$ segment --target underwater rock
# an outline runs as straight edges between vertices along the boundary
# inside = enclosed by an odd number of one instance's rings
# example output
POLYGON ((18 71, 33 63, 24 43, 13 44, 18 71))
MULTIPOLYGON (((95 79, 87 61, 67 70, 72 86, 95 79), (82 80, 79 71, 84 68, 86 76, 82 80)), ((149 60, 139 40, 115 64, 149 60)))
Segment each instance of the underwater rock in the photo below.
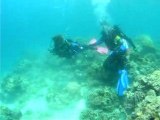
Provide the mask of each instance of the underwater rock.
POLYGON ((139 36, 134 40, 138 42, 138 44, 142 47, 140 48, 141 50, 140 49, 141 53, 142 54, 155 53, 156 52, 156 48, 155 48, 153 40, 150 36, 146 35, 143 35, 139 36))
POLYGON ((0 106, 0 120, 20 120, 21 116, 22 118, 22 113, 19 111, 12 110, 7 107, 3 106, 0 106))
POLYGON ((160 118, 160 96, 146 96, 144 100, 140 103, 139 103, 137 108, 135 110, 135 114, 136 115, 132 116, 132 120, 151 120, 149 119, 154 118, 154 120, 159 120, 160 118))
POLYGON ((136 105, 140 102, 145 98, 145 94, 141 91, 137 91, 133 92, 134 91, 128 91, 125 96, 124 103, 123 102, 124 107, 127 112, 128 113, 130 113, 138 106, 136 105))
POLYGON ((160 65, 159 66, 158 62, 159 64, 158 59, 155 59, 153 62, 153 60, 155 56, 148 55, 144 57, 140 56, 132 56, 132 53, 131 56, 129 60, 129 75, 133 78, 131 79, 137 80, 137 76, 142 75, 147 75, 153 72, 158 69, 159 69, 160 65))
MULTIPOLYGON (((132 111, 135 111, 138 107, 139 109, 139 104, 141 104, 141 102, 145 100, 145 101, 152 102, 152 99, 156 98, 156 95, 160 95, 160 71, 158 70, 154 71, 154 72, 147 75, 142 75, 140 74, 134 78, 136 80, 134 81, 133 81, 132 85, 128 90, 125 95, 124 101, 123 103, 123 107, 124 107, 126 111, 129 116, 135 112, 132 111)), ((138 119, 142 119, 144 118, 140 118, 138 119)))
MULTIPOLYGON (((128 63, 129 73, 134 81, 136 80, 136 76, 141 75, 147 75, 151 73, 160 68, 159 60, 160 60, 159 50, 156 48, 155 47, 152 40, 151 38, 146 38, 147 39, 149 40, 147 41, 152 41, 152 42, 146 42, 146 43, 145 47, 146 46, 148 46, 152 48, 154 47, 154 51, 150 50, 149 48, 143 49, 143 45, 141 44, 145 44, 145 43, 141 43, 143 40, 142 41, 140 40, 136 42, 140 42, 137 45, 137 49, 135 50, 130 50, 130 53, 128 63), (150 45, 151 43, 151 47, 150 45)), ((143 38, 145 39, 145 37, 143 38)))
POLYGON ((80 120, 107 120, 107 115, 104 111, 100 110, 97 110, 88 109, 84 110, 82 113, 81 111, 80 120))
POLYGON ((80 120, 125 120, 126 116, 126 114, 124 110, 123 109, 119 109, 115 108, 112 112, 110 112, 102 110, 98 109, 100 110, 89 109, 85 109, 85 110, 81 112, 80 116, 80 120))
POLYGON ((133 82, 133 84, 130 89, 130 90, 126 92, 125 96, 124 107, 127 112, 129 120, 149 120, 150 118, 154 118, 155 120, 159 120, 160 116, 160 96, 159 98, 160 92, 160 71, 158 70, 154 71, 154 72, 147 75, 138 75, 136 78, 137 80, 133 82))
POLYGON ((156 94, 159 95, 160 95, 160 70, 157 70, 147 76, 141 76, 139 80, 140 83, 145 86, 146 89, 151 89, 155 90, 156 94))
POLYGON ((90 66, 86 72, 87 74, 87 79, 88 77, 90 81, 91 79, 90 84, 91 85, 92 83, 92 85, 96 83, 96 80, 98 85, 102 80, 105 80, 104 76, 105 76, 106 78, 106 74, 104 75, 103 68, 102 68, 101 64, 97 63, 93 63, 93 65, 90 65, 90 66))
POLYGON ((112 111, 113 108, 117 106, 119 101, 118 102, 118 97, 116 93, 110 88, 106 87, 104 88, 98 88, 90 92, 87 98, 87 105, 89 108, 100 109, 106 110, 108 111, 112 111))
MULTIPOLYGON (((29 84, 29 88, 32 88, 28 94, 32 94, 40 91, 40 97, 46 97, 48 108, 53 110, 66 108, 71 105, 78 100, 82 98, 86 98, 87 109, 81 112, 80 120, 125 120, 126 113, 133 120, 137 120, 158 119, 160 114, 159 109, 159 104, 160 84, 159 55, 154 54, 154 51, 149 53, 148 50, 154 46, 150 45, 149 41, 146 45, 141 45, 146 43, 141 43, 139 47, 140 51, 132 51, 129 60, 129 76, 132 83, 133 79, 133 83, 121 100, 120 101, 118 97, 115 90, 115 85, 113 89, 109 84, 104 86, 104 82, 116 82, 117 84, 117 79, 114 81, 108 73, 108 71, 103 71, 103 63, 107 56, 102 56, 92 51, 88 53, 84 52, 84 53, 77 56, 71 60, 62 59, 57 57, 49 57, 45 60, 34 61, 34 64, 30 61, 25 60, 20 63, 15 72, 4 79, 1 84, 2 88, 1 95, 4 98, 11 98, 21 94, 25 91, 26 87, 25 83, 26 79, 33 78, 32 84, 29 84), (40 90, 46 88, 44 93, 42 95, 40 90), (38 83, 43 81, 44 86, 38 83), (146 54, 142 55, 142 50, 145 54, 146 51, 146 54), (120 107, 123 103, 123 108, 120 107), (81 90, 83 89, 85 85, 85 89, 81 90), (158 114, 155 112, 158 111, 158 114), (34 72, 34 74, 31 73, 34 72)), ((24 101, 18 100, 16 103, 19 105, 29 100, 34 98, 28 95, 24 101)), ((5 119, 0 117, 1 120, 14 120, 14 116, 11 118, 5 119)), ((5 112, 5 116, 14 114, 15 113, 5 112)), ((16 115, 21 116, 20 113, 16 115)))
POLYGON ((2 100, 8 100, 6 101, 11 100, 12 100, 18 96, 25 91, 26 87, 25 82, 26 81, 25 78, 20 75, 13 73, 9 75, 4 78, 1 83, 1 94, 2 100))

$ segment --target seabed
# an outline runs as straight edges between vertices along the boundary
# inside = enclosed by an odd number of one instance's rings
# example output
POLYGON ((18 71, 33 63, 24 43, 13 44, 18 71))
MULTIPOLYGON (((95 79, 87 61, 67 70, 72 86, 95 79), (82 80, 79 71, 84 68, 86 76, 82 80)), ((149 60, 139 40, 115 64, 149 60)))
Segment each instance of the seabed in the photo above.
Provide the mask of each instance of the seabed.
POLYGON ((48 53, 41 57, 27 57, 19 62, 15 69, 3 77, 1 81, 0 100, 0 120, 160 120, 160 51, 159 46, 155 46, 153 41, 148 35, 143 35, 135 38, 135 41, 137 46, 137 50, 130 50, 129 53, 128 71, 129 75, 130 85, 123 97, 119 97, 116 92, 116 85, 117 81, 114 81, 104 72, 102 65, 107 56, 98 54, 96 51, 86 51, 83 53, 76 56, 72 59, 59 58, 59 57, 48 53))

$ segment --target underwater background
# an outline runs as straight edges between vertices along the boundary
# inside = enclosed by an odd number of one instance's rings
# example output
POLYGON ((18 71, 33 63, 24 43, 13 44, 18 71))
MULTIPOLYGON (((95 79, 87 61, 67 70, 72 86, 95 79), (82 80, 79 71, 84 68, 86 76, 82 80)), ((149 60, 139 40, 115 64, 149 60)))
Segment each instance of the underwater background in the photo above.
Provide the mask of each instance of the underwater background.
POLYGON ((149 120, 151 119, 160 120, 160 47, 160 0, 1 0, 1 19, 0 68, 0 81, 1 85, 0 92, 0 119, 3 120, 149 120), (129 68, 130 87, 125 94, 123 99, 119 98, 116 93, 116 84, 111 82, 106 82, 110 78, 106 78, 101 69, 106 56, 98 54, 94 51, 86 51, 75 58, 70 60, 68 60, 49 54, 48 50, 51 40, 54 35, 61 34, 86 44, 93 38, 98 38, 100 35, 100 29, 99 21, 104 18, 112 24, 117 24, 127 35, 133 39, 137 47, 137 51, 131 50, 129 63, 131 67, 129 68))

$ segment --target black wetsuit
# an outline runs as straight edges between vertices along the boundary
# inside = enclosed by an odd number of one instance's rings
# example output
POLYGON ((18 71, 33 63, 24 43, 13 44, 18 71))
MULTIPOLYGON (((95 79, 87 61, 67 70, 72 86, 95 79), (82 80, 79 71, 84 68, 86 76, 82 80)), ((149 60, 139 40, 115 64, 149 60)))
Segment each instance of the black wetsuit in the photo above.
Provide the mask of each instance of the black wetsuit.
POLYGON ((118 26, 114 26, 112 29, 107 32, 103 31, 101 33, 101 38, 97 41, 96 45, 101 43, 104 42, 105 42, 106 45, 109 50, 114 50, 117 46, 117 44, 115 44, 114 40, 117 35, 124 39, 134 48, 136 48, 134 44, 131 39, 127 36, 120 30, 118 26))
POLYGON ((70 58, 76 54, 83 50, 83 46, 78 43, 73 41, 70 39, 66 39, 64 43, 60 45, 54 47, 53 52, 54 53, 61 57, 70 58))
POLYGON ((109 50, 111 51, 110 55, 108 56, 104 63, 104 68, 108 70, 108 69, 112 71, 116 71, 121 70, 126 68, 127 59, 126 56, 127 49, 123 50, 122 49, 123 42, 121 43, 115 43, 115 39, 117 35, 118 36, 122 39, 124 39, 133 46, 134 49, 135 47, 135 46, 130 38, 129 38, 122 32, 121 31, 117 26, 114 26, 112 29, 107 32, 103 31, 102 32, 101 38, 97 41, 96 45, 101 43, 104 42, 109 50))

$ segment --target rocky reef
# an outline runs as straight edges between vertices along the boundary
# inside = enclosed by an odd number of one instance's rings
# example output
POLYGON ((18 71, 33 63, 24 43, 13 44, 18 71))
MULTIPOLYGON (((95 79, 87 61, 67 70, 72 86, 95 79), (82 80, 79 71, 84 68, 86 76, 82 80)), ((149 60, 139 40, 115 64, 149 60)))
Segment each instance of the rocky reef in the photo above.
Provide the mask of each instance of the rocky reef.
POLYGON ((122 108, 120 101, 120 100, 117 95, 114 89, 110 87, 99 87, 101 88, 96 88, 90 92, 89 92, 86 100, 87 108, 81 113, 80 120, 108 120, 112 119, 113 120, 120 119, 124 119, 126 115, 124 108, 122 108))
MULTIPOLYGON (((88 105, 87 109, 82 112, 81 117, 82 120, 115 120, 119 119, 126 120, 159 120, 160 118, 160 63, 159 65, 160 56, 159 51, 155 46, 153 41, 150 36, 144 35, 141 36, 136 38, 135 41, 137 41, 138 45, 136 50, 131 50, 127 67, 129 71, 130 86, 125 94, 122 98, 116 96, 115 90, 113 88, 109 90, 109 86, 107 86, 107 88, 110 93, 111 94, 107 94, 104 92, 106 88, 103 88, 98 90, 94 90, 89 94, 88 95, 87 104, 88 105), (108 100, 111 101, 112 104, 109 104, 108 100), (105 95, 109 95, 110 96, 105 96, 105 95)), ((108 78, 103 76, 104 73, 101 72, 101 77, 104 81, 108 80, 108 78)))
POLYGON ((143 34, 145 35, 141 35, 135 38, 135 42, 136 40, 137 42, 140 46, 140 50, 141 54, 155 53, 156 51, 156 49, 154 41, 151 37, 152 36, 147 35, 143 34))
POLYGON ((151 48, 155 47, 154 46, 152 41, 151 38, 144 36, 141 39, 143 38, 145 40, 139 44, 141 48, 140 50, 139 47, 137 53, 133 52, 131 53, 130 60, 130 64, 129 62, 130 67, 129 70, 130 74, 130 78, 132 79, 131 83, 132 83, 130 87, 126 93, 125 96, 123 104, 124 109, 125 108, 128 117, 125 119, 132 120, 159 120, 160 118, 160 106, 159 102, 160 94, 160 65, 159 63, 160 57, 158 49, 154 48, 155 51, 148 51, 150 52, 145 51, 146 53, 145 55, 142 51, 144 46, 153 47, 151 48), (143 46, 143 43, 144 44, 146 45, 143 46), (146 39, 146 43, 145 41, 146 39))
POLYGON ((130 118, 127 119, 136 120, 148 120, 152 119, 155 120, 159 120, 160 118, 160 96, 156 96, 156 94, 154 90, 150 90, 150 92, 149 90, 146 96, 142 101, 138 103, 136 108, 135 109, 135 110, 130 117, 130 118))
MULTIPOLYGON (((152 103, 152 101, 156 101, 154 102, 153 102, 157 107, 157 109, 154 108, 155 111, 150 110, 153 112, 158 112, 159 106, 160 108, 159 103, 157 105, 156 99, 157 101, 160 96, 160 74, 160 70, 157 70, 152 73, 147 75, 148 76, 141 75, 137 76, 137 81, 135 81, 134 80, 133 85, 130 89, 126 94, 124 103, 124 107, 128 112, 129 114, 133 114, 135 111, 143 109, 149 105, 150 104, 146 102, 149 100, 152 103)), ((145 116, 146 113, 142 113, 142 110, 140 115, 145 116)), ((154 106, 150 106, 151 108, 154 106)), ((144 117, 143 119, 145 119, 144 117)), ((160 113, 160 110, 159 112, 160 113)))
POLYGON ((127 115, 126 114, 124 110, 122 109, 115 109, 111 112, 105 111, 98 109, 100 110, 87 109, 85 110, 81 113, 80 120, 115 120, 124 119, 125 120, 125 117, 123 117, 127 115))
MULTIPOLYGON (((153 40, 148 35, 142 35, 134 40, 138 43, 136 50, 130 50, 129 53, 128 63, 127 66, 129 75, 130 85, 123 97, 119 97, 116 92, 116 88, 117 78, 116 78, 103 68, 103 63, 107 56, 100 55, 94 51, 85 51, 69 60, 55 56, 50 55, 46 54, 45 58, 38 58, 38 60, 34 58, 21 61, 14 71, 5 76, 3 80, 1 80, 0 96, 2 104, 0 110, 0 119, 5 120, 19 120, 23 113, 24 119, 27 115, 26 119, 32 118, 35 112, 33 108, 33 114, 24 112, 31 108, 36 98, 41 101, 38 103, 43 103, 42 108, 44 109, 42 117, 43 118, 47 117, 44 115, 51 115, 45 119, 53 119, 53 115, 56 110, 60 111, 65 109, 69 106, 71 106, 79 100, 84 99, 86 104, 80 115, 80 120, 160 120, 160 63, 159 65, 160 57, 160 53, 159 49, 155 48, 153 40), (21 109, 22 113, 20 112, 15 112, 16 110, 11 109, 10 104, 6 105, 8 102, 21 109)), ((41 114, 36 114, 38 119, 41 118, 41 114)))
POLYGON ((102 88, 104 87, 100 88, 97 88, 90 92, 87 97, 87 104, 89 108, 91 108, 103 110, 112 111, 112 108, 117 107, 119 103, 118 98, 115 91, 111 88, 106 87, 102 88))
POLYGON ((10 75, 6 76, 3 80, 2 82, 1 80, 1 85, 0 92, 1 90, 0 95, 1 99, 5 101, 9 101, 12 100, 12 101, 19 96, 25 92, 26 88, 26 79, 22 76, 18 74, 12 73, 10 75))
POLYGON ((142 75, 137 78, 140 85, 142 86, 143 90, 145 89, 146 90, 150 90, 151 89, 155 91, 156 95, 160 95, 160 70, 157 70, 153 72, 154 73, 149 74, 146 76, 144 76, 142 75))
POLYGON ((20 111, 12 110, 5 106, 0 106, 0 120, 20 120, 22 116, 22 113, 20 111))

